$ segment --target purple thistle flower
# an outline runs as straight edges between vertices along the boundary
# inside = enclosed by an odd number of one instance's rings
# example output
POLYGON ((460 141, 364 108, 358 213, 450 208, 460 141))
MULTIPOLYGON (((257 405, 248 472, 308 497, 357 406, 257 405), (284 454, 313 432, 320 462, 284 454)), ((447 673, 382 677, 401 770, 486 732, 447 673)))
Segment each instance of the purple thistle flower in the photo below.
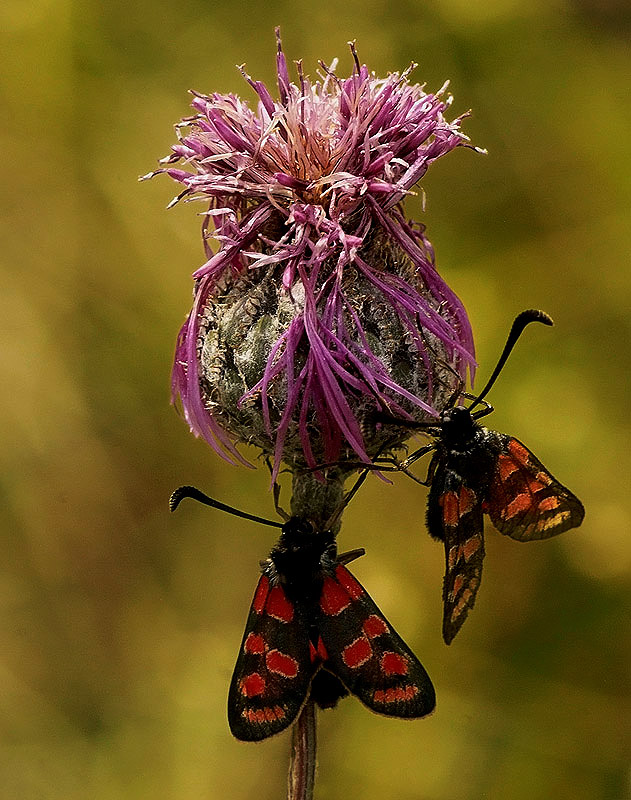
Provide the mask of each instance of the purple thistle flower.
POLYGON ((323 64, 320 80, 311 83, 297 61, 298 83, 291 82, 277 31, 278 102, 263 84, 242 73, 259 98, 256 111, 235 95, 193 93, 195 114, 177 125, 179 141, 156 174, 165 173, 185 187, 174 200, 206 199, 209 203, 202 228, 207 260, 195 273, 194 305, 178 336, 172 379, 173 400, 179 397, 189 426, 228 461, 246 463, 235 446, 239 441, 255 444, 274 457, 274 476, 283 460, 312 466, 347 455, 369 462, 384 444, 386 435, 365 423, 371 411, 385 409, 418 419, 436 416, 474 364, 472 332, 463 305, 435 270, 433 250, 421 226, 406 219, 401 204, 435 159, 469 141, 460 130, 461 116, 450 123, 443 117, 451 98, 409 82, 410 69, 379 80, 360 63, 353 43, 354 69, 344 80, 323 64), (211 235, 219 245, 215 253, 207 243, 211 235))

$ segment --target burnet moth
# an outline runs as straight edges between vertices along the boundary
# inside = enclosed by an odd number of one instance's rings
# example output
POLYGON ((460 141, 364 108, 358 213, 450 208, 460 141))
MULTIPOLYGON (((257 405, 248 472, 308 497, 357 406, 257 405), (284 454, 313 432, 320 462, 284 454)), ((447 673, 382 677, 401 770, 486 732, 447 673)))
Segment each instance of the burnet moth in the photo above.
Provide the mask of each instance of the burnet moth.
MULTIPOLYGON (((342 510, 337 511, 322 531, 306 519, 294 515, 281 524, 245 513, 212 499, 193 487, 184 486, 174 492, 169 503, 173 512, 185 496, 239 516, 281 529, 280 539, 264 562, 251 606, 228 695, 228 718, 231 731, 237 739, 248 741, 262 740, 284 730, 294 722, 309 696, 323 708, 331 707, 349 691, 373 711, 393 717, 420 718, 430 713, 435 707, 435 691, 426 670, 393 628, 361 585, 344 565, 363 554, 363 549, 338 555, 332 527, 342 510)), ((357 488, 357 484, 344 499, 343 508, 357 488)))
POLYGON ((446 569, 443 590, 443 639, 449 645, 460 629, 474 604, 481 579, 484 551, 484 514, 488 515, 495 529, 519 542, 545 539, 581 525, 585 510, 579 499, 558 481, 527 447, 514 437, 491 430, 479 424, 478 420, 492 412, 494 408, 484 401, 525 327, 533 321, 552 326, 552 320, 544 311, 526 310, 518 315, 514 321, 502 353, 486 385, 477 397, 459 391, 436 422, 420 423, 397 418, 381 413, 377 415, 378 422, 421 430, 434 438, 433 442, 417 450, 402 462, 386 468, 407 471, 410 465, 427 453, 433 451, 426 480, 420 482, 430 487, 427 504, 427 525, 430 536, 445 543, 446 569), (467 407, 453 404, 459 395, 472 401, 467 407))

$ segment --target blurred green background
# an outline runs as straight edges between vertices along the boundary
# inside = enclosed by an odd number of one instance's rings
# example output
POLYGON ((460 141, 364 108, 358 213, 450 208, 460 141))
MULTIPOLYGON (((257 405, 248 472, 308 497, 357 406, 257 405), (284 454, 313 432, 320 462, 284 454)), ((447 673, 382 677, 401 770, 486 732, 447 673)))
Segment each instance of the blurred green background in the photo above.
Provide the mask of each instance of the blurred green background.
POLYGON ((443 551, 423 530, 424 490, 401 475, 392 487, 373 479, 347 512, 341 546, 368 548, 353 570, 424 662, 437 687, 438 709, 430 719, 408 723, 376 717, 351 698, 321 717, 318 797, 449 800, 584 800, 629 798, 631 537, 629 432, 631 184, 631 7, 627 0, 426 0, 257 4, 248 2, 5 0, 0 8, 3 179, 0 323, 2 334, 2 544, 0 656, 0 797, 24 800, 119 800, 284 797, 289 736, 249 746, 232 740, 224 717, 227 689, 261 559, 275 539, 267 530, 191 504, 169 517, 166 498, 179 483, 194 483, 229 503, 265 515, 274 514, 266 471, 229 467, 193 437, 167 401, 174 337, 191 301, 191 272, 203 261, 196 205, 163 210, 177 189, 167 178, 137 184, 174 142, 172 125, 188 112, 188 88, 253 95, 232 65, 244 62, 255 78, 274 81, 274 25, 281 24, 286 52, 314 75, 317 59, 341 58, 340 74, 351 70, 346 40, 357 38, 360 57, 380 75, 419 61, 416 79, 434 90, 451 78, 455 113, 474 108, 465 130, 488 157, 461 148, 433 167, 428 177, 426 221, 441 272, 464 300, 474 325, 482 380, 489 374, 515 312, 533 306, 546 309, 556 320, 556 329, 530 328, 492 394, 494 427, 520 437, 587 505, 584 526, 547 543, 519 544, 488 530, 484 580, 475 610, 450 649, 440 639, 443 551))

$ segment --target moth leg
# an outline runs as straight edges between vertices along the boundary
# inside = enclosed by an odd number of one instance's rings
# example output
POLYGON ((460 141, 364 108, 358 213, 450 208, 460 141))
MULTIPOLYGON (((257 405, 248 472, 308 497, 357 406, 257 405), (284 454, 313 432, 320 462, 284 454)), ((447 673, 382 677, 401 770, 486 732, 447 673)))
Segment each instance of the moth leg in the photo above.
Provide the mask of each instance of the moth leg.
POLYGON ((369 470, 364 469, 359 476, 352 487, 344 496, 338 508, 333 513, 325 525, 325 530, 331 530, 339 519, 342 513, 346 507, 366 480, 369 470))
MULTIPOLYGON (((280 505, 280 497, 281 487, 279 483, 275 480, 273 484, 273 500, 276 512, 286 522, 290 519, 291 515, 286 512, 280 505)), ((265 461, 271 475, 273 471, 272 464, 270 458, 266 456, 265 461)))
POLYGON ((430 444, 425 446, 424 446, 415 451, 402 462, 399 465, 399 469, 404 472, 418 482, 424 485, 429 485, 427 481, 422 481, 412 475, 407 471, 409 466, 415 462, 421 457, 435 449, 435 444, 430 444))

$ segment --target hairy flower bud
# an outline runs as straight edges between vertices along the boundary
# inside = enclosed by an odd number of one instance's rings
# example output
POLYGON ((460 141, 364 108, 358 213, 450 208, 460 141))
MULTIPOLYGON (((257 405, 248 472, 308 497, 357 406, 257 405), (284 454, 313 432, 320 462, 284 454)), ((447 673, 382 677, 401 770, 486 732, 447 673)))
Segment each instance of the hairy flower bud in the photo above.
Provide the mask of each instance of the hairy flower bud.
POLYGON ((360 64, 353 44, 354 69, 346 80, 322 64, 321 80, 311 83, 297 63, 298 83, 291 83, 279 39, 277 58, 279 100, 275 102, 265 85, 243 74, 260 98, 256 112, 234 95, 194 95, 195 114, 178 125, 179 142, 161 169, 145 177, 164 172, 184 186, 178 199, 204 198, 210 203, 202 226, 208 261, 195 272, 195 303, 178 337, 172 385, 193 433, 203 436, 225 459, 244 462, 235 445, 248 442, 273 457, 275 474, 282 462, 310 467, 342 458, 370 462, 385 445, 396 446, 391 433, 372 421, 375 410, 421 419, 435 417, 474 365, 471 329, 462 304, 435 270, 433 251, 422 226, 407 220, 400 203, 435 159, 468 141, 459 128, 462 117, 448 123, 443 115, 451 100, 408 82, 411 69, 379 80, 360 64), (212 235, 219 245, 215 253, 207 242, 212 235), (170 166, 179 160, 187 170, 170 166))

